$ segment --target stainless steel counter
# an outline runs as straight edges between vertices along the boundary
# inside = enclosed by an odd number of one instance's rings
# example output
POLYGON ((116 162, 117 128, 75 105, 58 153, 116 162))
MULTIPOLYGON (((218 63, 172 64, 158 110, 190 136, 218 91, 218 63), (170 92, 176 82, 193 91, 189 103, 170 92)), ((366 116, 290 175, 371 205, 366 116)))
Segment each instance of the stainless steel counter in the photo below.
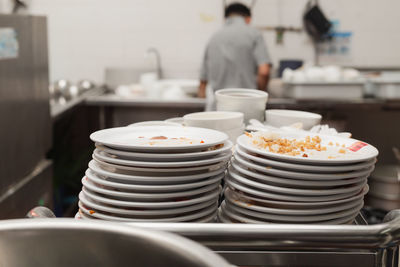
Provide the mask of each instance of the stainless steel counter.
MULTIPOLYGON (((389 101, 373 98, 369 98, 357 100, 347 100, 349 101, 331 99, 319 100, 298 100, 290 98, 270 98, 267 104, 267 108, 292 108, 307 109, 311 108, 314 109, 353 108, 377 108, 400 109, 400 101, 389 101)), ((105 94, 103 95, 97 95, 87 96, 85 100, 85 104, 92 106, 135 107, 175 107, 179 108, 188 107, 193 107, 204 108, 206 104, 205 99, 194 98, 190 98, 179 100, 169 100, 145 98, 146 97, 138 98, 124 98, 111 94, 105 94)))
POLYGON ((88 98, 93 97, 100 96, 102 95, 104 90, 100 88, 97 88, 86 92, 79 96, 74 98, 66 103, 65 104, 51 103, 50 108, 50 113, 53 120, 57 119, 60 115, 61 116, 72 109, 76 106, 78 105, 86 102, 88 98))
POLYGON ((90 96, 86 98, 86 105, 103 106, 126 107, 156 107, 179 108, 183 108, 187 107, 192 108, 204 108, 206 103, 205 99, 195 98, 190 98, 175 100, 169 100, 149 98, 142 97, 140 98, 124 98, 116 95, 110 94, 103 95, 90 96))
POLYGON ((99 107, 99 118, 101 128, 123 126, 140 121, 155 120, 163 120, 174 117, 180 117, 188 113, 204 111, 206 104, 206 99, 194 98, 189 97, 184 99, 174 100, 148 98, 144 97, 132 98, 125 98, 111 94, 88 96, 85 102, 88 107, 99 107))
POLYGON ((400 110, 400 100, 396 101, 389 101, 381 99, 372 98, 368 98, 356 100, 338 100, 332 99, 310 100, 300 100, 289 98, 270 98, 267 104, 267 108, 276 108, 305 109, 319 109, 323 110, 336 109, 368 109, 387 109, 400 110))

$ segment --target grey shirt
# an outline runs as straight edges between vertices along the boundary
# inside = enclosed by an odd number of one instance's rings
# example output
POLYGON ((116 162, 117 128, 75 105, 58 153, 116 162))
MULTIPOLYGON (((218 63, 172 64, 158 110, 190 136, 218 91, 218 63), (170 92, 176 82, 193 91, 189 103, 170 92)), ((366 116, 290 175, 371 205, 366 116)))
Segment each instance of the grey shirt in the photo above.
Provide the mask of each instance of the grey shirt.
POLYGON ((208 44, 204 55, 200 77, 201 81, 207 81, 214 90, 225 88, 246 88, 257 89, 257 76, 258 66, 266 63, 270 63, 270 59, 267 50, 262 34, 257 30, 247 25, 243 17, 239 16, 234 16, 227 19, 224 27, 212 36, 208 44))

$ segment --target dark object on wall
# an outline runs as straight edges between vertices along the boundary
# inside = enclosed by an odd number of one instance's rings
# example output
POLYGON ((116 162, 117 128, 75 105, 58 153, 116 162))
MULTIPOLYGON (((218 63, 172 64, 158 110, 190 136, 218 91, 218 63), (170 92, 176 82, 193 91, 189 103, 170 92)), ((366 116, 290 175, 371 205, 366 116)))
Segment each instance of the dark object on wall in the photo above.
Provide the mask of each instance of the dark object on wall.
POLYGON ((14 0, 14 5, 12 13, 16 14, 20 10, 24 9, 26 10, 28 8, 26 3, 20 0, 14 0))
POLYGON ((294 70, 298 69, 299 68, 303 65, 303 61, 301 60, 280 60, 279 64, 278 75, 279 77, 283 77, 282 76, 284 69, 288 68, 294 70))
POLYGON ((307 3, 306 11, 303 18, 304 22, 304 26, 308 34, 315 40, 321 40, 324 36, 324 35, 328 33, 331 28, 332 25, 325 16, 320 8, 317 3, 312 3, 312 1, 311 1, 307 3))

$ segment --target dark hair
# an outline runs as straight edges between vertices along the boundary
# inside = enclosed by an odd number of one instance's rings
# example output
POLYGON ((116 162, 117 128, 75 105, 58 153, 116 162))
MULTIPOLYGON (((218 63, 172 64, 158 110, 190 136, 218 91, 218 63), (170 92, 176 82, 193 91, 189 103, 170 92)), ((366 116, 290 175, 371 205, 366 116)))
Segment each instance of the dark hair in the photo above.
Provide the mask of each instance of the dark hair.
POLYGON ((232 3, 225 8, 225 18, 229 17, 231 15, 239 15, 245 17, 251 17, 251 13, 250 9, 246 6, 240 3, 232 3))

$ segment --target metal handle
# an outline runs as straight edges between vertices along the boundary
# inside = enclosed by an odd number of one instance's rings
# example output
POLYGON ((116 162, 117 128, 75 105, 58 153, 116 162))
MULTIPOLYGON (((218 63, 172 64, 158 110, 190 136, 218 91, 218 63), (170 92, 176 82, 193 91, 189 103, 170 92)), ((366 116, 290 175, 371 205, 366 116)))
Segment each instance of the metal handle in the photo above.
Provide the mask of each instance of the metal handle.
MULTIPOLYGON (((311 248, 309 247, 330 248, 384 248, 400 244, 400 210, 393 210, 385 216, 384 223, 375 225, 315 225, 293 224, 231 224, 211 223, 207 224, 189 223, 126 223, 129 225, 176 233, 202 243, 211 247, 284 247, 311 248)), ((35 207, 26 216, 30 218, 56 218, 51 210, 45 207, 35 207)))
POLYGON ((129 225, 138 226, 157 230, 173 232, 189 238, 198 241, 207 246, 217 248, 261 248, 296 248, 301 249, 314 248, 384 248, 400 244, 400 210, 394 210, 385 217, 385 223, 374 225, 316 225, 294 224, 214 224, 178 223, 129 223, 129 225))

